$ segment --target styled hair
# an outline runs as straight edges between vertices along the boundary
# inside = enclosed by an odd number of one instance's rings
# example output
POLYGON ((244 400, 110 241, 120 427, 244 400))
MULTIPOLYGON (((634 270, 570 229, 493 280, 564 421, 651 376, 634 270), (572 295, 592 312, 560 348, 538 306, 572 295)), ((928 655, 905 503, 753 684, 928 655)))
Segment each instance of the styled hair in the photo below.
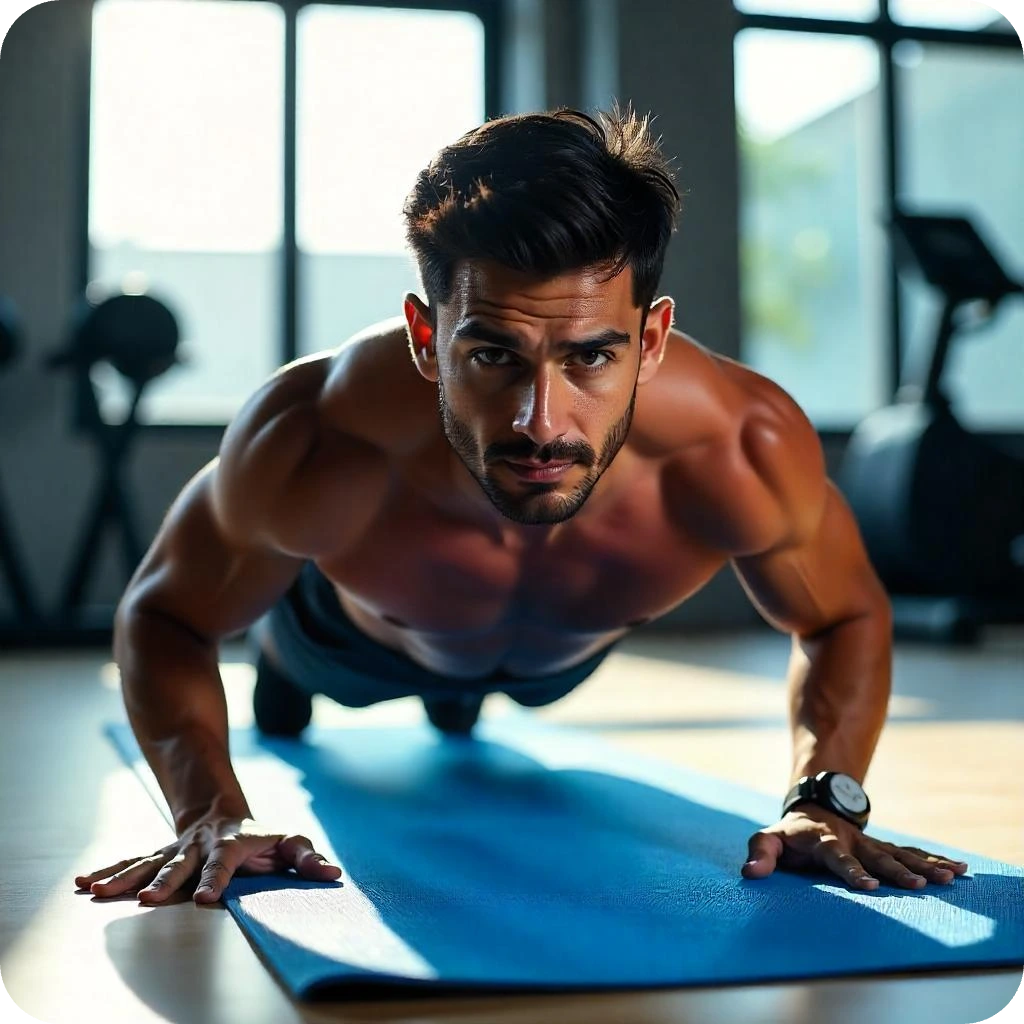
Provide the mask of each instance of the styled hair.
POLYGON ((617 105, 609 112, 599 112, 596 119, 576 109, 504 116, 485 123, 441 150, 418 176, 403 208, 408 241, 416 257, 429 304, 449 301, 457 262, 483 258, 545 279, 590 266, 607 266, 609 280, 628 266, 633 272, 633 304, 645 311, 651 306, 662 274, 666 249, 680 210, 680 197, 668 162, 650 131, 650 117, 639 118, 628 106, 624 113, 617 105))

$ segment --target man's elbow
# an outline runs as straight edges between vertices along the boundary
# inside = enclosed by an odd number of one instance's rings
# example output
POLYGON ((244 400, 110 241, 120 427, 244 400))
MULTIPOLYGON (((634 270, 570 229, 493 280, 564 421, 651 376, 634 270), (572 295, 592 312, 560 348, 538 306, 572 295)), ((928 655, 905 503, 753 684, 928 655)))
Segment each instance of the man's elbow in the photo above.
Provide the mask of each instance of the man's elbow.
POLYGON ((112 647, 113 658, 123 672, 133 662, 133 655, 137 655, 143 637, 146 612, 136 593, 129 587, 117 606, 113 622, 112 647))
POLYGON ((837 625, 854 625, 861 635, 862 642, 887 648, 891 647, 893 632, 893 614, 891 602, 886 592, 880 587, 877 593, 872 594, 857 610, 840 621, 837 625))
POLYGON ((857 633, 862 644, 869 643, 873 645, 891 646, 893 626, 892 606, 887 593, 879 582, 878 587, 870 587, 860 594, 855 602, 847 604, 844 608, 827 619, 821 620, 804 630, 797 628, 792 630, 794 637, 805 644, 820 641, 837 634, 857 633))
POLYGON ((864 606, 863 617, 884 641, 891 644, 893 631, 893 612, 892 603, 886 589, 872 570, 864 599, 864 606))

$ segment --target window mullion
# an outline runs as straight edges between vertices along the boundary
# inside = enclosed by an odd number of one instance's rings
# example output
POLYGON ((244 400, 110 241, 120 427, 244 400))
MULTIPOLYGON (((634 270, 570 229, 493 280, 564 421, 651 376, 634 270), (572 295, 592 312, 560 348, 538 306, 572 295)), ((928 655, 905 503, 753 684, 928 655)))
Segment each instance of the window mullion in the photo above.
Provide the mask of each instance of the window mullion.
MULTIPOLYGON (((887 403, 894 397, 902 374, 901 331, 901 313, 898 269, 890 225, 893 219, 901 189, 901 176, 896 73, 893 57, 894 46, 890 40, 880 42, 881 69, 882 135, 881 144, 883 167, 883 196, 885 204, 885 244, 887 256, 886 289, 886 331, 887 357, 884 380, 884 398, 887 403)), ((888 18, 887 2, 885 8, 882 16, 888 18)))
POLYGON ((282 273, 282 363, 289 363, 297 357, 298 319, 298 285, 299 263, 296 241, 296 148, 297 94, 297 20, 300 3, 295 0, 284 0, 285 26, 284 111, 283 180, 283 198, 284 207, 281 269, 282 273))

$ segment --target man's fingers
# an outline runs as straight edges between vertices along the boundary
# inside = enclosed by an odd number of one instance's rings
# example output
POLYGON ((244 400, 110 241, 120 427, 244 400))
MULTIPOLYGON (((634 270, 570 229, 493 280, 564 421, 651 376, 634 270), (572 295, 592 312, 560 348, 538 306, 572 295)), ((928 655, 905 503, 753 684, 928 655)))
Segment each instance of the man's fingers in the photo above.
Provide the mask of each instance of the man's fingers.
POLYGON ((140 889, 138 894, 140 902, 151 904, 164 902, 177 891, 195 874, 199 867, 201 854, 199 846, 193 843, 166 863, 151 882, 144 888, 140 889))
POLYGON ((741 874, 748 879, 763 878, 772 874, 783 851, 783 841, 779 836, 764 832, 760 832, 752 836, 748 845, 748 859, 741 869, 741 874))
POLYGON ((76 885, 82 889, 87 889, 95 882, 108 877, 133 865, 139 862, 141 858, 137 857, 131 857, 85 875, 76 876, 75 881, 76 885))
POLYGON ((895 847, 892 851, 892 856, 911 870, 933 882, 941 884, 950 884, 958 874, 963 874, 967 869, 967 865, 926 854, 922 855, 907 848, 895 847))
POLYGON ((312 880, 321 881, 335 880, 341 876, 342 872, 340 867, 329 863, 324 856, 314 851, 310 850, 299 854, 294 864, 299 874, 312 880))
POLYGON ((219 899, 224 889, 237 870, 252 852, 252 842, 242 838, 220 839, 215 843, 204 865, 194 898, 197 903, 211 903, 219 899))
POLYGON ((329 863, 325 857, 315 851, 310 840, 303 836, 290 836, 278 842, 278 850, 285 863, 294 866, 298 873, 304 877, 318 881, 336 880, 342 873, 340 867, 329 863))
POLYGON ((131 866, 117 872, 106 881, 95 881, 89 887, 96 897, 108 898, 139 889, 149 883, 163 864, 171 857, 169 853, 160 852, 133 862, 131 866))
POLYGON ((879 880, 868 873, 868 872, 857 858, 842 849, 837 841, 825 839, 821 842, 819 848, 819 856, 822 864, 852 887, 857 889, 874 890, 879 886, 879 880))
POLYGON ((866 847, 860 850, 860 856, 865 865, 870 868, 874 875, 892 882, 897 885, 905 888, 916 889, 924 887, 927 883, 927 876, 917 873, 881 847, 876 846, 872 848, 866 847))
MULTIPOLYGON (((899 859, 904 860, 903 854, 908 854, 920 858, 920 868, 923 869, 925 865, 948 871, 955 875, 962 875, 969 869, 966 862, 958 861, 932 854, 919 848, 913 847, 894 847, 891 852, 899 859)), ((916 870, 920 870, 916 864, 912 864, 916 870)))

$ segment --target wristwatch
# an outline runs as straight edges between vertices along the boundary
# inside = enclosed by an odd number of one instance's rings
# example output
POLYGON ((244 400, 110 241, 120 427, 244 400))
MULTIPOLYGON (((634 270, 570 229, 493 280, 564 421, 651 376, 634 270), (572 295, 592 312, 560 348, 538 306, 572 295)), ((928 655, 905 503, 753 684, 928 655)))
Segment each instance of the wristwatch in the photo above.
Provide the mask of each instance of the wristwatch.
POLYGON ((822 807, 842 817, 863 830, 867 824, 871 807, 866 792, 852 776, 839 772, 823 771, 813 776, 805 776, 790 790, 783 804, 783 816, 799 803, 810 802, 822 807))

